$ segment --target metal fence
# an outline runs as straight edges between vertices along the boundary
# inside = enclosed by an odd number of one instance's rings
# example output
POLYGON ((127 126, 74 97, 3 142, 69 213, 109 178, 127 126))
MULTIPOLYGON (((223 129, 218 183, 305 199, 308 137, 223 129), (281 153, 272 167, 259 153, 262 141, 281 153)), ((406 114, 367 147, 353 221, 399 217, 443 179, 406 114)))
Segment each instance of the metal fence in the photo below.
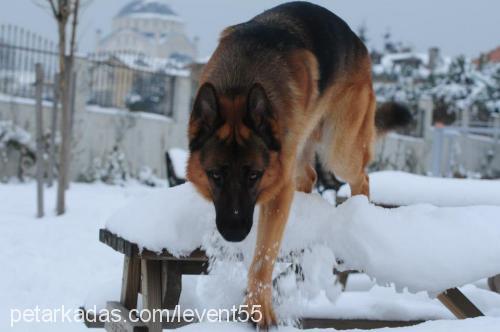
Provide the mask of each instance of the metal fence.
POLYGON ((173 114, 173 104, 175 88, 175 76, 168 73, 173 69, 168 62, 144 57, 139 54, 120 52, 112 53, 104 53, 92 54, 88 57, 90 77, 90 94, 88 103, 106 107, 126 108, 132 111, 142 111, 170 116, 173 114))
POLYGON ((44 81, 48 83, 43 90, 43 99, 48 100, 53 100, 53 90, 49 85, 54 82, 56 72, 58 69, 58 60, 57 45, 51 41, 29 31, 19 27, 11 25, 0 25, 0 94, 16 97, 31 98, 35 98, 36 63, 42 64, 44 71, 44 81))
MULTIPOLYGON (((124 108, 133 111, 140 111, 172 116, 174 106, 175 78, 177 73, 182 70, 182 64, 169 60, 147 58, 142 55, 122 52, 92 54, 78 58, 76 64, 84 67, 89 76, 86 100, 88 104, 104 107, 124 108)), ((43 100, 54 100, 54 90, 51 86, 55 80, 59 67, 59 60, 57 44, 34 33, 13 25, 0 25, 0 95, 12 97, 35 98, 35 63, 40 63, 44 70, 44 81, 43 100)))

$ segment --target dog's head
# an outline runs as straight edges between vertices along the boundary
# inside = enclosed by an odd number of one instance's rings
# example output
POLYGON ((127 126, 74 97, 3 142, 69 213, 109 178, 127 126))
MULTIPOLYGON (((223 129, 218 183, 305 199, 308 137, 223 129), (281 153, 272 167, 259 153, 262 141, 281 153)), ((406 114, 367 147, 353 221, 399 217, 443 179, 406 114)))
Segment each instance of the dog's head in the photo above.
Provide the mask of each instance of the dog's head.
POLYGON ((252 228, 254 208, 263 190, 270 185, 276 175, 277 152, 281 149, 276 133, 276 119, 269 100, 263 87, 257 83, 248 91, 230 96, 219 96, 212 84, 206 83, 199 90, 192 111, 189 126, 189 137, 190 157, 188 163, 188 178, 206 198, 213 201, 216 212, 216 226, 221 235, 228 241, 243 241, 252 228))

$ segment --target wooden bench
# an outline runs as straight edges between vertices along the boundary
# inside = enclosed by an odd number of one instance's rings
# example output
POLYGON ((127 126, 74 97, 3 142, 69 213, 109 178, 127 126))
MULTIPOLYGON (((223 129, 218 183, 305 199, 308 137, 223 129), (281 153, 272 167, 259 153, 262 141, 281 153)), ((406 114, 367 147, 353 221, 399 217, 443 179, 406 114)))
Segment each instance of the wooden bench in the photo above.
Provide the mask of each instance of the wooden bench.
MULTIPOLYGON (((108 331, 141 331, 158 332, 164 328, 169 329, 180 327, 197 321, 185 321, 180 317, 169 317, 168 322, 162 322, 158 319, 147 323, 139 322, 133 323, 127 320, 130 310, 137 308, 138 294, 142 293, 143 308, 151 310, 156 309, 173 309, 178 305, 182 287, 182 275, 198 275, 207 273, 209 259, 202 250, 196 250, 186 257, 176 258, 165 250, 160 254, 146 250, 140 251, 138 246, 104 229, 100 229, 99 240, 124 255, 123 275, 120 302, 107 302, 107 310, 119 309, 122 316, 121 322, 105 322, 98 317, 85 322, 88 327, 103 327, 108 331)), ((361 329, 369 329, 385 327, 399 327, 420 324, 423 320, 405 321, 371 320, 360 319, 360 320, 304 318, 299 320, 299 327, 306 329, 312 328, 361 329)), ((439 295, 438 299, 459 319, 482 316, 482 312, 457 289, 453 288, 439 295)))

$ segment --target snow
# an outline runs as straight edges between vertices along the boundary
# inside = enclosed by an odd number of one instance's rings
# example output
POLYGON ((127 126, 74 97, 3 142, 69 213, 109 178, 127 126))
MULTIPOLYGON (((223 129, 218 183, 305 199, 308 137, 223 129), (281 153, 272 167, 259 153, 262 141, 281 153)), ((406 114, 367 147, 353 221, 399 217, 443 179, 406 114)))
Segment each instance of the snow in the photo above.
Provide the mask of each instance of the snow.
MULTIPOLYGON (((482 317, 483 318, 478 318, 461 321, 436 321, 426 322, 416 326, 401 328, 396 328, 374 329, 369 331, 400 332, 419 332, 423 331, 430 332, 447 332, 451 331, 460 332, 497 332, 500 321, 498 318, 482 317)), ((203 323, 201 324, 185 326, 177 331, 182 332, 201 331, 242 332, 250 332, 255 331, 255 328, 249 326, 234 324, 236 323, 220 323, 216 324, 212 323, 203 323)), ((280 328, 280 331, 285 331, 290 332, 299 330, 292 327, 280 328)), ((312 331, 324 331, 320 329, 309 330, 312 331)), ((327 330, 331 332, 335 330, 327 330)), ((363 330, 355 330, 359 332, 363 330)))
MULTIPOLYGON (((177 206, 179 212, 188 205, 190 213, 199 213, 201 225, 195 228, 184 210, 184 220, 171 211, 154 232, 164 232, 172 222, 185 223, 174 230, 170 229, 171 233, 181 232, 187 237, 195 233, 199 237, 214 224, 208 215, 203 218, 202 214, 211 209, 210 204, 201 200, 189 184, 170 189, 152 188, 130 182, 124 187, 99 184, 71 184, 68 194, 68 213, 61 217, 54 217, 55 187, 46 191, 46 218, 35 219, 35 183, 22 184, 18 183, 0 184, 0 213, 1 240, 0 245, 2 271, 9 271, 2 274, 0 285, 0 331, 89 331, 82 323, 25 323, 9 328, 11 308, 59 308, 63 306, 75 309, 81 306, 102 308, 106 301, 118 299, 120 290, 123 256, 98 242, 98 229, 103 227, 108 219, 114 220, 122 214, 122 229, 130 219, 147 227, 150 219, 161 220, 155 213, 164 213, 159 207, 146 214, 146 210, 155 205, 177 206), (123 212, 140 203, 145 205, 140 208, 144 213, 128 217, 123 212), (173 199, 173 203, 160 198, 173 199)), ((288 275, 287 280, 279 283, 279 287, 287 291, 275 308, 281 317, 307 315, 314 317, 398 319, 445 319, 441 321, 432 321, 416 327, 393 329, 389 331, 497 331, 500 320, 500 295, 486 290, 484 280, 464 286, 462 290, 488 317, 458 321, 435 299, 430 298, 424 291, 414 294, 407 291, 397 293, 394 286, 388 287, 377 286, 372 279, 363 274, 351 275, 346 290, 333 302, 324 290, 326 281, 333 283, 330 266, 323 261, 315 265, 312 257, 332 259, 330 248, 317 240, 302 259, 311 263, 304 266, 305 274, 311 274, 311 283, 295 284, 288 275), (314 283, 322 287, 314 289, 314 283), (323 277, 327 271, 330 278, 323 277)), ((183 290, 180 302, 183 308, 216 308, 241 304, 246 280, 246 262, 215 260, 209 276, 183 276, 183 290)), ((305 242, 311 241, 322 227, 338 223, 336 219, 329 220, 327 225, 322 225, 311 217, 324 214, 306 210, 328 209, 329 213, 336 210, 317 196, 297 194, 293 215, 298 222, 311 232, 305 242)), ((255 331, 250 325, 230 323, 202 323, 181 328, 180 331, 255 331)), ((474 259, 481 261, 483 252, 479 245, 474 259)), ((205 241, 213 247, 214 234, 208 234, 205 241)), ((180 251, 194 246, 195 242, 177 247, 180 251)), ((469 258, 465 255, 462 264, 472 268, 469 258)), ((353 200, 363 211, 369 205, 353 200)), ((280 327, 279 331, 298 331, 292 327, 280 327)), ((476 233, 480 239, 484 231, 480 226, 476 233)), ((175 242, 171 235, 164 240, 175 242)), ((287 243, 288 250, 296 246, 287 243)), ((471 274, 466 268, 459 271, 471 274)), ((286 234, 289 239, 295 234, 286 234)), ((299 226, 292 226, 291 232, 299 226)), ((158 241, 158 247, 165 243, 158 241)), ((283 263, 276 268, 283 269, 283 263)), ((332 234, 324 234, 325 239, 332 234)), ((330 242, 339 240, 334 237, 330 242)), ((483 242, 491 241, 486 237, 483 242)), ((242 246, 251 244, 247 241, 242 246)))
MULTIPOLYGON (((281 248, 281 257, 308 248, 315 254, 309 255, 315 260, 303 259, 311 264, 314 276, 320 273, 313 268, 321 261, 335 263, 335 257, 343 259, 347 268, 365 271, 381 285, 395 284, 398 290, 406 288, 412 292, 427 291, 434 295, 447 289, 500 273, 500 241, 500 220, 500 206, 451 207, 443 208, 423 204, 395 209, 385 209, 371 204, 364 196, 356 196, 336 208, 325 201, 319 195, 296 193, 281 248)), ((110 231, 147 249, 158 252, 165 248, 175 255, 186 255, 200 246, 219 259, 224 259, 227 253, 253 253, 256 234, 256 226, 244 241, 235 244, 225 242, 215 230, 215 216, 212 204, 202 199, 190 183, 163 190, 139 199, 115 214, 105 225, 110 231)), ((332 291, 331 286, 324 283, 324 291, 332 291)), ((312 280, 310 285, 320 284, 324 281, 312 280)), ((243 255, 247 264, 252 257, 243 255)), ((253 218, 255 225, 258 210, 253 218)), ((317 293, 322 289, 316 289, 313 293, 317 293)))
POLYGON ((169 150, 169 154, 174 168, 175 174, 179 177, 185 179, 186 177, 186 171, 189 154, 188 152, 182 149, 178 148, 173 148, 169 150))
MULTIPOLYGON (((451 178, 441 178, 424 176, 397 171, 381 171, 369 174, 370 182, 370 194, 372 201, 382 204, 395 205, 405 205, 421 203, 427 203, 439 206, 459 206, 482 205, 500 205, 500 180, 455 179, 451 178)), ((348 197, 351 195, 349 186, 345 185, 339 190, 338 195, 342 197, 348 197)))
POLYGON ((429 205, 417 205, 392 209, 386 209, 370 205, 365 197, 355 196, 340 206, 337 218, 340 222, 334 228, 336 253, 344 259, 348 268, 360 269, 377 279, 378 284, 393 282, 399 288, 406 287, 413 292, 426 290, 432 294, 482 278, 492 276, 500 272, 500 262, 495 263, 500 252, 500 219, 500 207, 486 206, 440 208, 429 205))
POLYGON ((31 135, 26 131, 20 127, 16 125, 11 121, 0 121, 0 150, 5 149, 9 142, 17 142, 21 144, 25 145, 34 150, 34 144, 31 135))
MULTIPOLYGON (((27 98, 9 95, 4 94, 0 92, 0 102, 16 103, 30 105, 35 105, 37 101, 33 98, 27 98)), ((50 107, 52 106, 52 102, 46 100, 42 100, 42 103, 43 107, 50 107)))
POLYGON ((186 67, 186 63, 179 62, 172 58, 158 58, 146 56, 140 54, 128 53, 112 53, 112 56, 115 57, 130 68, 140 70, 152 72, 163 72, 167 74, 176 76, 185 77, 190 77, 190 71, 184 67, 186 67))
POLYGON ((143 19, 147 20, 156 19, 166 20, 169 21, 184 22, 180 17, 173 15, 169 15, 154 13, 132 13, 134 14, 129 14, 128 17, 138 19, 143 19))
POLYGON ((150 120, 166 122, 168 123, 173 121, 171 118, 164 115, 147 112, 133 111, 133 112, 126 109, 115 108, 111 107, 103 107, 96 105, 87 105, 85 109, 86 111, 91 112, 110 115, 118 115, 150 120))
MULTIPOLYGON (((153 190, 146 186, 130 185, 126 189, 100 184, 71 184, 67 197, 68 213, 62 217, 56 217, 53 210, 55 202, 56 186, 45 192, 45 209, 47 217, 40 219, 35 219, 36 203, 36 190, 35 183, 22 184, 18 183, 0 184, 0 226, 2 230, 0 237, 0 262, 2 273, 0 285, 0 331, 10 331, 10 309, 33 309, 37 305, 42 308, 59 308, 63 305, 67 308, 75 309, 82 305, 90 289, 98 286, 101 280, 112 280, 121 274, 122 256, 98 242, 98 230, 115 210, 125 205, 132 197, 141 196, 153 190)), ((12 331, 88 331, 82 323, 64 324, 41 324, 28 323, 15 326, 12 331)))

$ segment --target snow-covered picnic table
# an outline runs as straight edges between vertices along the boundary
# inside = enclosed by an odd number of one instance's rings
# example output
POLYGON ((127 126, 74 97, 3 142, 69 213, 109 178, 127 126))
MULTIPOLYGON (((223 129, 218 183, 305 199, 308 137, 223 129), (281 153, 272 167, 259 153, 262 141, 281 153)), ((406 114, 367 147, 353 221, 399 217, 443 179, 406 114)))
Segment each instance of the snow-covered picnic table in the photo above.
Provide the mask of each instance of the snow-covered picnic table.
MULTIPOLYGON (((329 204, 320 195, 296 193, 281 249, 281 257, 293 257, 301 265, 308 285, 304 288, 312 292, 323 291, 331 301, 336 299, 339 293, 331 274, 333 265, 338 269, 355 269, 366 273, 381 285, 393 284, 399 290, 406 289, 411 292, 425 291, 434 296, 453 288, 500 273, 500 206, 437 207, 427 204, 388 209, 373 205, 363 196, 354 197, 338 207, 329 204)), ((190 257, 186 261, 191 261, 192 253, 201 250, 216 265, 234 257, 243 258, 243 267, 248 265, 255 241, 255 227, 247 238, 241 243, 227 243, 220 237, 215 228, 213 206, 201 199, 191 184, 187 183, 182 185, 139 198, 113 216, 107 223, 105 233, 111 234, 116 248, 125 249, 124 243, 133 244, 137 254, 143 252, 150 258, 163 252, 163 259, 171 260, 176 257, 190 257), (125 240, 119 244, 116 239, 125 240)), ((452 302, 462 295, 450 293, 452 302)), ((454 303, 448 303, 448 307, 452 310, 454 303)))

